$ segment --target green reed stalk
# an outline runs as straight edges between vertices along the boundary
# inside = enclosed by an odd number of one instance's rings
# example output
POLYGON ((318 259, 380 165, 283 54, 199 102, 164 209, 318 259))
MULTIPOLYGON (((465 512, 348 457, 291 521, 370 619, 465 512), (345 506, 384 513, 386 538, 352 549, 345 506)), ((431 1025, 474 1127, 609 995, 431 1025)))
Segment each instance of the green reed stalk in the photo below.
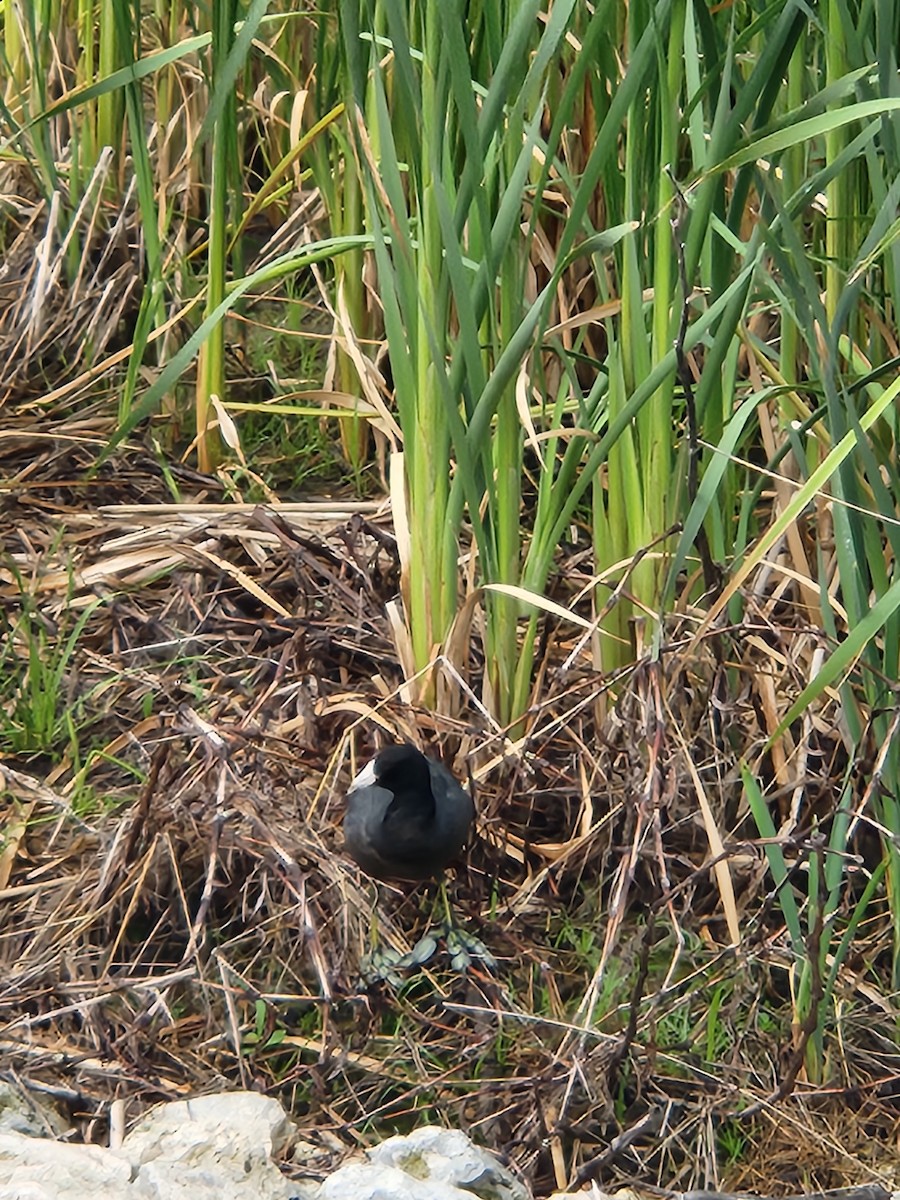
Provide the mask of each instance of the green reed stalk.
POLYGON ((3 10, 3 56, 7 74, 4 90, 4 102, 14 115, 21 117, 20 106, 21 100, 26 90, 26 82, 28 78, 28 60, 25 41, 16 10, 12 4, 5 4, 3 10))
MULTIPOLYGON (((540 25, 536 0, 478 11, 467 26, 465 4, 402 6, 396 1, 363 6, 364 27, 360 29, 358 7, 346 2, 341 8, 343 35, 357 113, 367 104, 368 127, 357 130, 359 160, 365 164, 366 215, 375 236, 379 283, 404 448, 411 548, 404 593, 416 662, 424 666, 445 641, 458 608, 459 541, 464 518, 470 523, 477 554, 478 580, 509 586, 521 581, 529 534, 520 527, 524 423, 517 406, 517 379, 524 402, 542 426, 545 418, 530 396, 535 338, 555 299, 555 281, 541 287, 535 300, 525 299, 526 267, 554 152, 542 143, 540 128, 548 79, 558 80, 566 30, 575 7, 571 0, 555 6, 549 23, 540 25)), ((486 697, 502 721, 523 712, 520 660, 520 603, 491 590, 485 596, 486 697)))
MULTIPOLYGON (((208 131, 211 145, 205 316, 215 312, 224 301, 228 274, 228 235, 229 217, 238 199, 232 187, 237 148, 236 111, 229 60, 234 40, 234 27, 239 11, 237 0, 225 0, 214 7, 210 64, 211 99, 215 97, 217 113, 216 119, 203 126, 208 131)), ((196 429, 198 464, 201 470, 210 471, 217 465, 221 452, 221 438, 213 431, 212 398, 225 399, 225 323, 217 322, 202 345, 198 362, 196 397, 196 429)))
MULTIPOLYGON (((94 27, 97 31, 98 49, 96 72, 99 79, 108 78, 126 62, 124 46, 120 45, 122 35, 127 35, 129 45, 133 45, 133 38, 137 36, 137 29, 131 26, 132 6, 117 0, 95 0, 93 11, 87 10, 82 21, 85 37, 82 45, 86 47, 86 75, 93 80, 93 47, 94 27)), ((124 149, 123 131, 125 112, 124 93, 119 89, 104 92, 96 100, 96 147, 111 146, 118 164, 124 149)))
MULTIPOLYGON (((345 112, 331 141, 319 140, 311 153, 312 171, 327 211, 329 228, 334 236, 358 233, 365 225, 363 185, 353 155, 354 136, 350 123, 352 115, 345 112)), ((344 43, 337 28, 336 13, 322 9, 317 16, 316 64, 313 93, 314 115, 319 120, 335 110, 352 91, 344 43)), ((364 353, 375 328, 364 283, 366 259, 362 253, 352 252, 335 261, 334 294, 342 299, 350 330, 364 353)), ((354 470, 359 472, 365 464, 370 443, 368 421, 353 414, 339 423, 343 455, 354 470)), ((337 386, 346 394, 361 400, 363 389, 353 357, 337 344, 337 386)), ((368 83, 362 111, 367 111, 373 97, 373 87, 368 83)))

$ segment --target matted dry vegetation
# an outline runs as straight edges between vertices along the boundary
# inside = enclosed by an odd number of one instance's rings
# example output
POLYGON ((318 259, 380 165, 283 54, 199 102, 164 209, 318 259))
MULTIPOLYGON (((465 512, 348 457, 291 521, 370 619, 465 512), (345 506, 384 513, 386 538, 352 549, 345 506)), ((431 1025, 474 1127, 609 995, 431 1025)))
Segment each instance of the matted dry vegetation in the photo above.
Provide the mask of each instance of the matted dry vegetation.
POLYGON ((304 1169, 325 1173, 347 1150, 429 1120, 460 1127, 514 1161, 539 1194, 587 1180, 662 1189, 718 1186, 777 1195, 872 1181, 896 1187, 900 954, 896 774, 896 467, 896 91, 890 63, 871 49, 895 44, 896 5, 870 5, 845 22, 799 5, 623 6, 574 5, 566 36, 554 2, 535 22, 524 4, 471 6, 469 83, 444 5, 415 5, 428 27, 391 27, 392 55, 367 34, 355 91, 337 9, 384 30, 380 4, 249 6, 238 83, 226 4, 199 7, 57 6, 54 20, 26 21, 35 6, 7 5, 0 203, 0 1074, 63 1110, 78 1137, 104 1143, 116 1100, 130 1121, 155 1101, 237 1086, 277 1095, 319 1154, 304 1169), (403 737, 437 753, 475 788, 479 828, 454 880, 456 912, 496 958, 457 975, 444 952, 393 982, 365 982, 374 939, 406 951, 433 922, 434 889, 375 887, 341 853, 343 794, 357 764, 382 742, 403 737), (385 499, 314 498, 302 504, 266 455, 286 457, 323 412, 360 477, 384 471, 389 452, 445 446, 395 517, 385 499), (464 547, 460 574, 422 571, 449 620, 395 602, 428 501, 481 450, 462 503, 433 519, 464 547), (485 707, 484 649, 499 611, 493 644, 521 677, 535 704, 514 730, 497 729, 485 707), (423 105, 438 123, 407 129, 422 46, 434 46, 457 95, 423 105), (500 583, 544 604, 535 660, 517 608, 492 609, 478 587, 500 583), (249 379, 221 379, 226 321, 215 318, 214 280, 231 284, 228 332, 246 340, 249 379), (512 575, 492 574, 470 523, 483 504, 500 550, 522 512, 512 575), (433 696, 412 704, 410 643, 448 648, 426 671, 433 696), (732 625, 705 620, 740 561, 749 570, 732 625), (822 661, 861 630, 877 654, 823 677, 822 661), (659 552, 684 564, 664 600, 636 557, 659 552), (619 634, 635 661, 602 675, 595 612, 606 602, 605 653, 619 634), (396 123, 363 129, 346 104, 366 91, 371 111, 399 96, 396 123), (227 200, 211 187, 210 157, 231 136, 235 174, 227 200), (243 453, 248 424, 286 417, 263 454, 243 453), (231 457, 213 478, 182 465, 215 451, 231 457), (783 732, 782 718, 817 674, 816 698, 783 732), (424 279, 441 280, 442 310, 422 308, 424 279), (479 199, 438 222, 433 200, 479 199), (531 303, 547 283, 546 311, 526 338, 531 303), (86 30, 122 57, 103 65, 86 30), (692 431, 691 384, 708 423, 692 431), (676 497, 686 460, 701 474, 676 497), (520 357, 499 398, 499 365, 520 357), (268 504, 234 503, 245 484, 268 504), (485 486, 506 465, 507 495, 485 486), (188 395, 200 402, 193 447, 188 395), (445 243, 417 233, 441 223, 445 243))
MULTIPOLYGON (((791 1032, 785 932, 759 840, 742 802, 737 759, 753 760, 807 677, 822 635, 804 624, 789 582, 776 589, 767 573, 741 627, 717 632, 689 651, 696 613, 672 619, 665 648, 614 681, 597 676, 570 629, 548 617, 541 658, 542 700, 526 738, 511 742, 478 706, 478 637, 463 662, 434 665, 446 718, 406 703, 388 607, 396 592, 398 566, 387 504, 337 500, 272 507, 225 504, 213 481, 175 467, 186 503, 171 506, 159 466, 133 447, 89 477, 96 450, 83 426, 43 426, 24 410, 2 434, 4 674, 24 689, 30 639, 41 628, 58 647, 87 613, 59 682, 83 757, 4 756, 0 1041, 3 1071, 62 1104, 90 1140, 104 1140, 109 1101, 122 1098, 130 1118, 154 1101, 222 1087, 256 1087, 282 1098, 328 1168, 345 1149, 430 1118, 456 1125, 512 1158, 540 1193, 571 1179, 638 1180, 676 1189, 715 1182, 776 1193, 891 1177, 879 1156, 897 1137, 895 1013, 888 992, 890 924, 875 905, 839 978, 828 1041, 830 1086, 816 1090, 803 1081, 804 1031, 791 1032), (443 956, 409 973, 401 989, 359 981, 371 936, 408 948, 432 920, 430 890, 375 889, 340 852, 341 797, 357 761, 385 739, 425 744, 475 782, 479 832, 456 882, 458 911, 498 960, 455 976, 443 956)), ((847 763, 834 708, 813 712, 763 760, 794 878, 833 815, 847 763)), ((561 554, 554 598, 567 603, 582 587, 577 547, 561 554)), ((860 890, 878 849, 858 837, 860 890)), ((5 688, 5 722, 15 718, 17 695, 5 688)), ((857 802, 864 798, 868 772, 858 769, 857 802)))

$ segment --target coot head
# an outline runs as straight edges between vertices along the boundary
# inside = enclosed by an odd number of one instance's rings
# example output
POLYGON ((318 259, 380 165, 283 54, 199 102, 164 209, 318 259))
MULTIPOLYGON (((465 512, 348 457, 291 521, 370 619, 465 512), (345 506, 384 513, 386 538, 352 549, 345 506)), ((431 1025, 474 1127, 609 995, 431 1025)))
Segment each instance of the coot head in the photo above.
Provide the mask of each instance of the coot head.
POLYGON ((376 878, 414 881, 436 877, 460 853, 474 820, 474 806, 470 796, 446 768, 408 744, 385 746, 355 779, 349 788, 344 826, 346 849, 364 871, 376 878))

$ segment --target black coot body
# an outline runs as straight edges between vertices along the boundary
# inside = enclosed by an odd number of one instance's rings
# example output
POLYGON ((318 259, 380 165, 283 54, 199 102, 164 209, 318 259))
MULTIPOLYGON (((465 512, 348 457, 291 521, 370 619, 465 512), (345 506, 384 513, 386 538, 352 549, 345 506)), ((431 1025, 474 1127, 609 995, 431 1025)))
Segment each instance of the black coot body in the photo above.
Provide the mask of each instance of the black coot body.
POLYGON ((348 793, 344 830, 347 851, 365 872, 376 878, 415 881, 436 877, 458 855, 466 840, 474 818, 474 803, 449 771, 408 744, 391 745, 382 750, 353 781, 348 793))

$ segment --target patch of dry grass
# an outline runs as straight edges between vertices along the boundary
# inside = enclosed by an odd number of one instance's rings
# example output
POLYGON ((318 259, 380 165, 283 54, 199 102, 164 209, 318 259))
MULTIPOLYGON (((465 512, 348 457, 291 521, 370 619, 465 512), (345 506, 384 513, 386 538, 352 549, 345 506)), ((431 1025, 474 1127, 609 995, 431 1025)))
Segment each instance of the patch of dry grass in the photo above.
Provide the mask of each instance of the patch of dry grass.
MULTIPOLYGON (((33 424, 0 440, 4 480, 0 593, 13 661, 23 665, 22 592, 51 632, 99 597, 65 671, 68 703, 80 700, 81 726, 56 755, 4 757, 0 1035, 3 1069, 56 1096, 96 1140, 112 1098, 124 1099, 131 1117, 152 1101, 225 1086, 255 1087, 281 1096, 330 1163, 341 1149, 430 1118, 458 1125, 514 1158, 541 1192, 576 1177, 681 1188, 717 1183, 775 1192, 886 1176, 870 1149, 895 1133, 895 1009, 887 988, 891 931, 882 908, 873 908, 840 974, 828 1040, 829 1086, 813 1089, 801 1071, 787 983, 790 958, 776 893, 743 798, 736 762, 757 759, 801 893, 812 822, 828 823, 847 762, 833 711, 821 710, 759 757, 779 715, 803 685, 817 641, 788 588, 759 589, 742 627, 717 633, 686 659, 694 613, 673 620, 666 650, 611 681, 596 675, 564 626, 548 626, 542 651, 543 699, 526 739, 510 744, 475 702, 481 669, 474 642, 463 665, 438 664, 447 718, 408 705, 386 605, 397 591, 399 566, 387 509, 378 502, 249 507, 217 502, 214 482, 182 472, 183 505, 171 505, 161 472, 149 458, 129 450, 86 485, 91 440, 58 427, 51 437, 33 424), (341 853, 342 793, 358 763, 381 741, 406 737, 430 747, 476 783, 479 833, 456 883, 458 909, 499 960, 456 977, 441 956, 395 989, 360 984, 360 964, 373 936, 407 949, 432 921, 428 889, 375 888, 341 853), (776 1093, 791 1069, 797 1077, 789 1098, 776 1093)), ((565 604, 582 583, 577 560, 561 561, 554 599, 565 604)), ((878 854, 861 833, 856 844, 862 871, 878 854)))

